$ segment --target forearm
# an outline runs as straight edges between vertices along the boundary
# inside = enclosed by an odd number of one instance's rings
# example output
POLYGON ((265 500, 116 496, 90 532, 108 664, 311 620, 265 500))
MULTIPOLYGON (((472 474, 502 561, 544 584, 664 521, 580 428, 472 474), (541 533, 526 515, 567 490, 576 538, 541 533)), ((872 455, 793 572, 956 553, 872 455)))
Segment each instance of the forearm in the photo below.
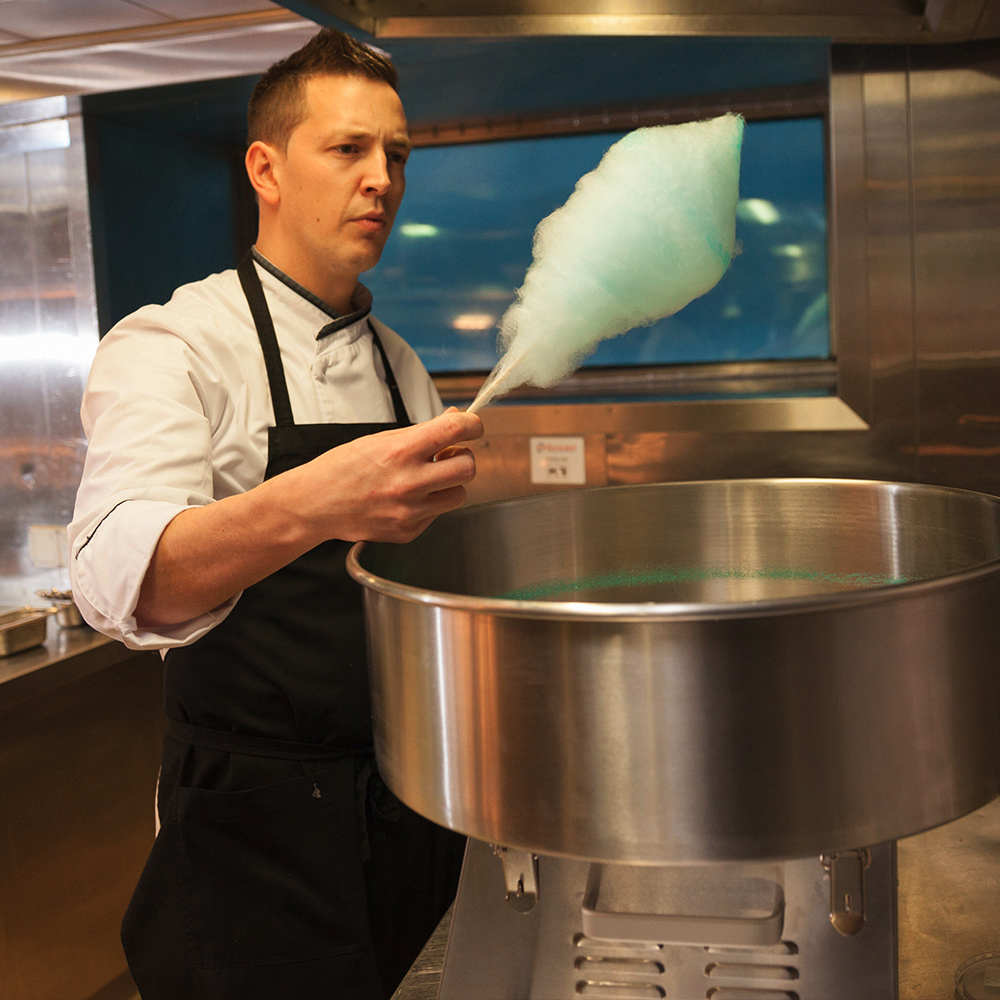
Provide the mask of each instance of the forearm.
POLYGON ((326 539, 404 542, 416 537, 436 516, 465 502, 464 484, 473 479, 476 466, 471 452, 458 444, 482 436, 482 425, 478 417, 451 411, 421 425, 366 435, 325 452, 317 458, 260 484, 247 492, 179 513, 161 534, 143 581, 135 618, 143 626, 176 624, 213 610, 250 585, 275 572, 326 539))
POLYGON ((202 507, 193 507, 179 513, 163 530, 144 578, 134 617, 141 626, 150 627, 187 621, 218 607, 238 593, 286 565, 321 541, 297 513, 286 495, 293 484, 279 476, 251 490, 202 507))

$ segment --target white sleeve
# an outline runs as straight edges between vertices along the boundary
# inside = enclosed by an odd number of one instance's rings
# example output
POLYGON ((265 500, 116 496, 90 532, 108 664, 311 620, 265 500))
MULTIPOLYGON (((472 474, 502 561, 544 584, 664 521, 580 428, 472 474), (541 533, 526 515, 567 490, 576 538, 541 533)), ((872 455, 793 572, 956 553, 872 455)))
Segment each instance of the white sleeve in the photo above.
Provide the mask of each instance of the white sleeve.
POLYGON ((198 376, 205 363, 186 340, 158 327, 140 312, 109 333, 100 345, 91 370, 81 412, 88 449, 73 519, 69 527, 71 581, 74 598, 86 620, 96 629, 134 648, 166 648, 193 642, 227 615, 240 595, 204 616, 153 631, 138 629, 134 615, 140 588, 158 539, 169 521, 184 509, 214 502, 211 427, 203 401, 205 379, 198 376))

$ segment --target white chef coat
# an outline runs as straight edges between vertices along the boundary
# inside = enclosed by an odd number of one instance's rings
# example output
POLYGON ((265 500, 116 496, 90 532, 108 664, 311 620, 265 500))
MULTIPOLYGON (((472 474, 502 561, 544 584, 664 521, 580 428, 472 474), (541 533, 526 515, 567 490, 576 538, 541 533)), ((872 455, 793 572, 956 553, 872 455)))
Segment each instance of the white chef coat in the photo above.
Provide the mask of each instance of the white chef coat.
MULTIPOLYGON (((135 649, 175 647, 193 642, 225 618, 240 595, 212 611, 185 622, 148 629, 138 627, 134 615, 140 587, 161 532, 178 512, 249 490, 263 481, 267 460, 267 431, 274 421, 263 354, 235 269, 180 287, 165 306, 148 305, 122 320, 102 339, 93 362, 81 410, 88 451, 69 534, 72 590, 83 616, 95 628, 135 649)), ((360 285, 354 301, 359 311, 335 322, 320 301, 258 257, 256 265, 273 320, 296 424, 390 422, 396 419, 382 364, 368 324, 369 293, 360 285)), ((435 417, 444 408, 429 376, 414 351, 393 331, 372 318, 413 423, 435 417)))

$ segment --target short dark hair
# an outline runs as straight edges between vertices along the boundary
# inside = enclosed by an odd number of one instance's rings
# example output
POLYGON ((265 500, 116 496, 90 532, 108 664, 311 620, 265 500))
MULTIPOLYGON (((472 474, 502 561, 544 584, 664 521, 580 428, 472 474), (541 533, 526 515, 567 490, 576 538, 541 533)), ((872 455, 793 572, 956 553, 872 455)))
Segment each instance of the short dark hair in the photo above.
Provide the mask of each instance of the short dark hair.
POLYGON ((258 140, 285 149, 291 132, 306 117, 305 84, 309 78, 322 75, 360 77, 382 81, 398 91, 398 73, 387 55, 335 29, 328 28, 321 31, 295 52, 269 67, 255 85, 248 106, 248 145, 258 140))

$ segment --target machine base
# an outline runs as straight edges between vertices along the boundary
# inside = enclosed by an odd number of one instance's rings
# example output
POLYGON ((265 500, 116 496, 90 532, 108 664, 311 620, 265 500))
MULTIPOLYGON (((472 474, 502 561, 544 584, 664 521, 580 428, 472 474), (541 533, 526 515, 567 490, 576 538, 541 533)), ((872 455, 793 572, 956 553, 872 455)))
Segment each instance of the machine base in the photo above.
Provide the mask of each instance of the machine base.
POLYGON ((897 985, 895 843, 873 847, 864 877, 864 924, 855 934, 841 935, 831 923, 830 876, 819 859, 691 866, 592 865, 586 861, 541 856, 537 860, 538 901, 526 912, 519 912, 507 901, 503 866, 490 845, 469 839, 438 995, 444 1000, 556 1000, 587 996, 601 1000, 702 1000, 858 1000, 895 1000, 897 985), (605 933, 621 928, 616 938, 587 936, 584 923, 605 933), (674 943, 648 937, 659 930, 674 943), (698 932, 709 936, 698 943, 698 932))

